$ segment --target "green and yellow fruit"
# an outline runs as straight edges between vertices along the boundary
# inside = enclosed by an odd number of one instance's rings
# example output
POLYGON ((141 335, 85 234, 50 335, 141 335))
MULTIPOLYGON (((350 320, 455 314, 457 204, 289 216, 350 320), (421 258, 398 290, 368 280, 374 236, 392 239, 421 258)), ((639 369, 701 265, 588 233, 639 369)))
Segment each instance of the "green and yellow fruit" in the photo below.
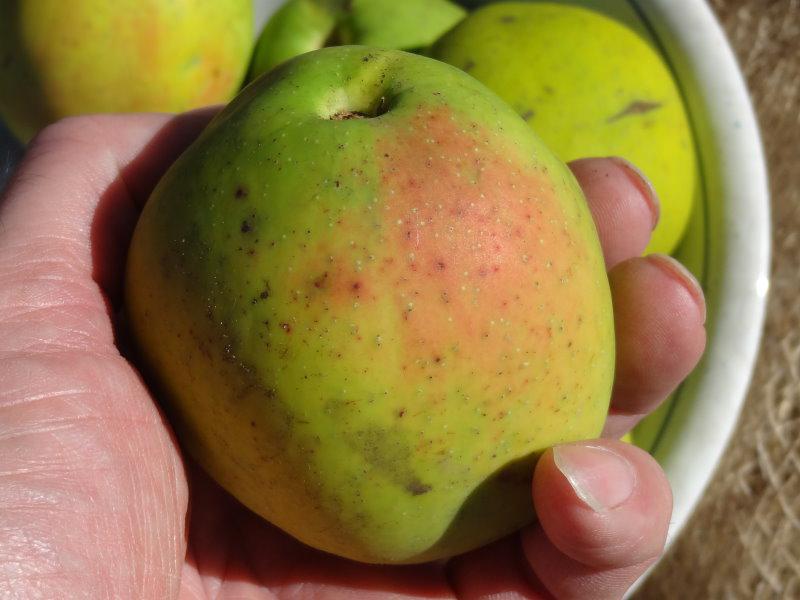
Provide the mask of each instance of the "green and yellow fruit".
POLYGON ((533 128, 549 147, 564 161, 590 156, 621 155, 637 165, 652 181, 661 201, 661 218, 648 247, 648 252, 670 253, 681 240, 690 214, 697 186, 698 172, 692 133, 682 99, 670 71, 655 46, 633 27, 598 11, 563 3, 533 1, 492 3, 472 13, 436 43, 430 55, 466 70, 506 100, 533 128))
POLYGON ((223 2, 194 0, 163 1, 159 0, 39 0, 35 2, 9 0, 0 3, 0 115, 19 138, 27 140, 44 125, 66 116, 98 112, 127 112, 150 111, 177 112, 230 100, 239 87, 245 74, 252 46, 252 0, 227 0, 223 2))
POLYGON ((447 0, 288 0, 268 21, 258 39, 249 75, 250 80, 297 55, 332 45, 356 44, 387 49, 416 50, 426 48, 466 15, 466 10, 447 0))
POLYGON ((541 451, 556 443, 598 436, 608 408, 614 361, 613 319, 607 278, 594 224, 576 180, 517 114, 484 86, 453 67, 418 55, 350 46, 325 49, 298 57, 246 88, 167 172, 145 207, 130 246, 125 305, 144 369, 161 395, 183 444, 210 474, 249 508, 309 545, 363 562, 413 563, 454 555, 506 535, 534 519, 530 487, 534 462, 541 451))

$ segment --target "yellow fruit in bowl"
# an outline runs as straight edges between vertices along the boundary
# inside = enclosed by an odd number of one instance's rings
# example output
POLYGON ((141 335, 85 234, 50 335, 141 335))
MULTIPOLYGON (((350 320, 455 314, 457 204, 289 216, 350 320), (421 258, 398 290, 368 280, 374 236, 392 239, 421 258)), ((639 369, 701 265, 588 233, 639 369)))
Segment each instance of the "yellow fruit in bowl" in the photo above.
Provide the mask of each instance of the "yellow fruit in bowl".
POLYGON ((252 0, 227 0, 220 2, 185 0, 166 2, 158 0, 69 0, 39 0, 35 2, 0 1, 0 116, 20 139, 26 141, 45 125, 66 116, 99 112, 177 112, 228 101, 238 89, 246 70, 253 42, 252 0))
POLYGON ((697 190, 698 169, 692 132, 681 94, 658 49, 641 29, 603 12, 568 3, 540 2, 502 2, 480 7, 435 43, 430 55, 465 70, 501 96, 532 126, 539 136, 564 162, 587 156, 621 155, 637 165, 651 180, 661 201, 661 218, 646 251, 671 253, 682 239, 697 190))

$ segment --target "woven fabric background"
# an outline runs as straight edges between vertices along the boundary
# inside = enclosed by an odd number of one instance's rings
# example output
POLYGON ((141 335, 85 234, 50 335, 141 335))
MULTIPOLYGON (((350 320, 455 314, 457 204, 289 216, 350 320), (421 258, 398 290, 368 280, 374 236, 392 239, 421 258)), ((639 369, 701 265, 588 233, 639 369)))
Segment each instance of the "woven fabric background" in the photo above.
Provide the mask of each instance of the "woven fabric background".
POLYGON ((747 79, 760 122, 770 171, 773 218, 773 260, 769 303, 763 343, 748 398, 734 436, 701 503, 673 547, 635 597, 639 599, 800 599, 800 0, 710 0, 736 52, 747 79))

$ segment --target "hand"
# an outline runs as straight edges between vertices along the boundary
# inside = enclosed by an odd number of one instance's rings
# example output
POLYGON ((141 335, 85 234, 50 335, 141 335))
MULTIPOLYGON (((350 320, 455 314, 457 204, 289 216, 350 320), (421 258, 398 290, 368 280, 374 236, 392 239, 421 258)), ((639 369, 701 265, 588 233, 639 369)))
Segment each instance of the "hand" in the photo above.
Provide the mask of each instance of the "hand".
POLYGON ((181 456, 175 439, 146 386, 115 344, 114 315, 118 313, 126 249, 141 206, 163 171, 208 122, 209 111, 173 117, 158 115, 100 116, 66 120, 45 130, 32 144, 0 204, 0 597, 246 598, 618 598, 661 552, 671 511, 671 495, 664 474, 646 452, 614 440, 655 407, 691 370, 703 350, 705 310, 700 288, 672 261, 664 257, 640 258, 655 220, 646 185, 625 163, 610 159, 586 159, 571 165, 588 198, 600 234, 612 286, 618 342, 617 378, 605 439, 566 445, 544 453, 536 468, 532 497, 540 522, 493 545, 443 563, 404 567, 365 566, 309 550, 247 511, 181 456))

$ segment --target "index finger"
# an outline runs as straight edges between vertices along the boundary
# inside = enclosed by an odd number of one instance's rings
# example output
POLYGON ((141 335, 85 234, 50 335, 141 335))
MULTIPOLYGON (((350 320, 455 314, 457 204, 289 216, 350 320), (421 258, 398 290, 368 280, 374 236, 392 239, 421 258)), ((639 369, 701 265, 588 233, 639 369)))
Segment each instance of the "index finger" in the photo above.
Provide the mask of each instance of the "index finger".
POLYGON ((589 158, 573 161, 568 164, 584 192, 595 223, 608 270, 625 260, 642 254, 658 221, 660 210, 659 200, 652 186, 640 171, 629 162, 619 157, 589 158))

